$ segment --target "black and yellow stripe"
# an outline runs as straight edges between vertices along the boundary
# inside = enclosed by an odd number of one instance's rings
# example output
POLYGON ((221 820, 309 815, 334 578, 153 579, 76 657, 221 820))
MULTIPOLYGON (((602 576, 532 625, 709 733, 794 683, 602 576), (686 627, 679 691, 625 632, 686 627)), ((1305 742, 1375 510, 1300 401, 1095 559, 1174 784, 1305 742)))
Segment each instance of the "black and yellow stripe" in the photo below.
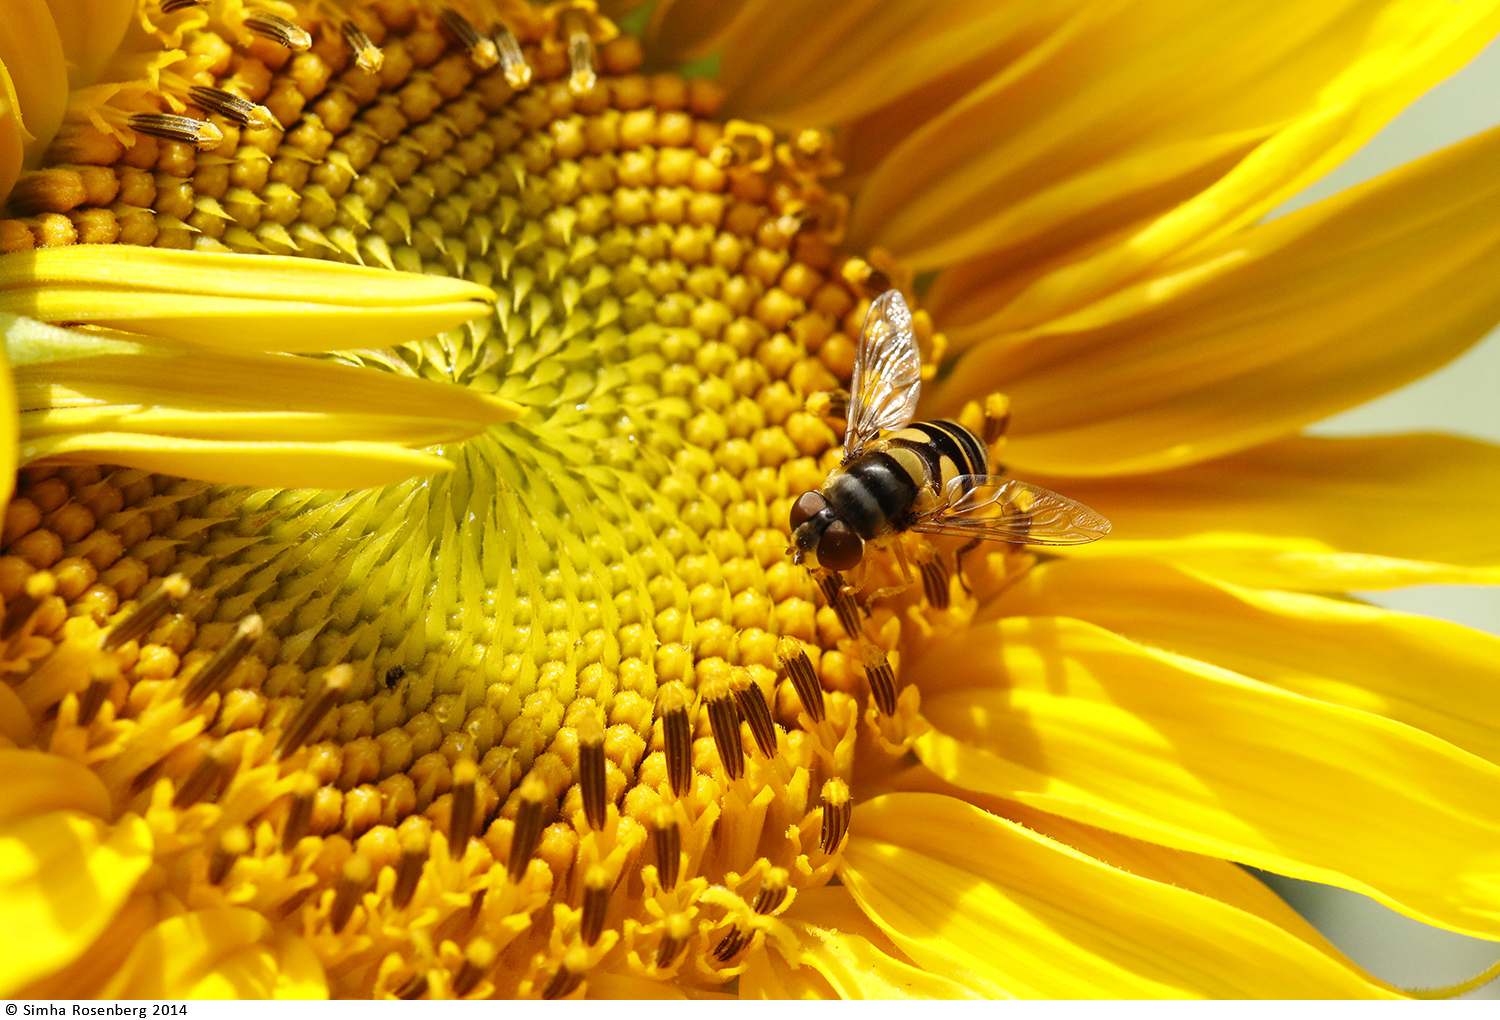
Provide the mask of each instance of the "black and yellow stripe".
POLYGON ((974 433, 953 420, 914 423, 887 437, 873 442, 853 460, 831 474, 823 492, 836 515, 867 541, 909 528, 922 515, 936 509, 947 484, 955 477, 990 474, 990 459, 984 445, 974 433))

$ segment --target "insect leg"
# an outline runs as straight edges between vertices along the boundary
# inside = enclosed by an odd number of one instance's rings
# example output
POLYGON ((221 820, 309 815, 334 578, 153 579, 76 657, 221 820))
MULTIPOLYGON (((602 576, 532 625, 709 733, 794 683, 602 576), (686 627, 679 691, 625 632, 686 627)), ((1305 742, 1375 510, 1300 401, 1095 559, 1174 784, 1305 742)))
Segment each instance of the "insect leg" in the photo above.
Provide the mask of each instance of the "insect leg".
POLYGON ((955 555, 955 569, 961 586, 966 594, 972 596, 972 591, 964 575, 962 564, 963 556, 981 544, 982 539, 977 537, 972 539, 959 549, 955 555))

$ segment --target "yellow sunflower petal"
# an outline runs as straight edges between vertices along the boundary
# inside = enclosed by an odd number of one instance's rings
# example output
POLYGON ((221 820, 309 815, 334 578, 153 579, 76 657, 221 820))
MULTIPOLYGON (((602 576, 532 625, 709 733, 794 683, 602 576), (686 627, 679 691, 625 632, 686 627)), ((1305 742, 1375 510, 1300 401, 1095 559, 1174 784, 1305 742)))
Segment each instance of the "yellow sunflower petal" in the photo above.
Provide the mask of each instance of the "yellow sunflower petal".
POLYGON ((1132 640, 1217 665, 1307 697, 1377 714, 1425 731, 1500 766, 1500 638, 1448 622, 1305 594, 1251 589, 1203 578, 1157 562, 1123 559, 1088 562, 1056 561, 1039 566, 986 609, 998 616, 1069 616, 1105 627, 1132 640))
MULTIPOLYGON (((7 353, 0 344, 0 500, 8 501, 14 490, 16 462, 15 452, 18 436, 17 404, 14 381, 7 353)), ((4 333, 4 325, 0 322, 0 333, 4 333)))
POLYGON ((92 770, 68 758, 32 750, 8 748, 0 750, 0 823, 21 819, 43 812, 80 811, 102 818, 112 814, 109 796, 103 784, 92 770))
POLYGON ((992 996, 1083 997, 1271 996, 1276 997, 1379 996, 1388 994, 1274 925, 1209 897, 1125 872, 954 798, 924 793, 895 793, 858 805, 840 874, 863 908, 908 955, 932 972, 950 976, 992 996))
POLYGON ((0 311, 52 322, 81 322, 153 335, 196 346, 243 350, 308 352, 341 349, 381 349, 435 334, 488 314, 495 295, 489 288, 460 279, 392 271, 289 256, 241 255, 115 245, 76 245, 11 254, 0 260, 0 311))
POLYGON ((157 999, 184 998, 327 998, 327 988, 320 963, 299 939, 291 938, 284 944, 270 943, 271 925, 260 913, 240 907, 196 911, 164 920, 149 931, 102 993, 103 998, 157 999))
POLYGON ((1449 435, 1405 435, 1338 439, 1291 437, 1191 466, 1137 477, 1072 479, 1027 476, 1101 511, 1114 525, 1108 542, 1066 551, 1077 558, 1136 556, 1165 560, 1241 584, 1324 591, 1376 589, 1423 583, 1500 583, 1500 447, 1449 435))
MULTIPOLYGON (((35 155, 48 144, 61 123, 68 96, 68 80, 65 56, 52 15, 45 0, 7 0, 4 17, 0 19, 0 64, 7 70, 22 122, 30 155, 35 155)), ((8 186, 0 190, 0 199, 8 190, 8 186)))
POLYGON ((0 59, 0 202, 4 201, 19 177, 25 153, 26 133, 22 122, 19 101, 14 84, 4 63, 0 59))
POLYGON ((748 1000, 826 1000, 839 998, 838 994, 816 969, 809 967, 794 968, 774 952, 759 952, 748 961, 739 981, 740 998, 748 1000))
POLYGON ((845 887, 828 886, 799 892, 797 900, 782 918, 799 935, 800 951, 797 958, 802 967, 815 969, 841 999, 889 999, 898 998, 955 999, 980 997, 978 993, 959 982, 913 965, 863 912, 845 887))
POLYGON ((70 80, 74 88, 91 84, 118 49, 137 8, 137 0, 47 0, 58 32, 63 50, 71 69, 70 80))
POLYGON ((152 840, 148 827, 139 817, 131 815, 112 826, 72 811, 54 811, 0 825, 0 929, 11 935, 0 969, 0 995, 9 996, 26 984, 74 961, 100 934, 125 903, 135 885, 151 864, 152 840))
POLYGON ((1479 937, 1500 938, 1500 767, 1423 732, 1379 716, 1296 695, 1207 664, 1135 644, 1090 623, 1057 617, 1028 617, 983 624, 933 647, 906 675, 923 688, 922 713, 936 728, 917 741, 917 755, 934 773, 957 785, 1007 798, 1127 835, 1359 891, 1423 921, 1479 937))
POLYGON ((1209 245, 1125 290, 1036 330, 1000 337, 971 350, 936 397, 935 407, 947 410, 999 386, 1009 393, 1014 426, 1007 456, 1017 468, 1063 475, 1095 476, 1166 469, 1231 452, 1283 434, 1418 377, 1457 355, 1500 320, 1500 288, 1492 271, 1500 246, 1500 130, 1495 130, 1425 158, 1348 192, 1209 245))

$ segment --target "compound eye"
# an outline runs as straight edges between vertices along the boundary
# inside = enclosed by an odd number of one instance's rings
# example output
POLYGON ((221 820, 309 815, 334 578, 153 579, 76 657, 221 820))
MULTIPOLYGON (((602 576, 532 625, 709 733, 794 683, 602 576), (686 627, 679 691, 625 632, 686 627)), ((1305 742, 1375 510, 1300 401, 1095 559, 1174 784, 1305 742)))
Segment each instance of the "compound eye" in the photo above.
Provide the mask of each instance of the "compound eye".
POLYGON ((823 497, 817 492, 809 492, 802 495, 793 505, 790 511, 790 528, 794 531, 808 520, 826 508, 827 504, 823 497))
POLYGON ((824 531, 818 544, 817 557, 819 564, 827 569, 841 571, 850 569, 859 563, 862 557, 863 541, 851 528, 841 521, 836 521, 824 531))

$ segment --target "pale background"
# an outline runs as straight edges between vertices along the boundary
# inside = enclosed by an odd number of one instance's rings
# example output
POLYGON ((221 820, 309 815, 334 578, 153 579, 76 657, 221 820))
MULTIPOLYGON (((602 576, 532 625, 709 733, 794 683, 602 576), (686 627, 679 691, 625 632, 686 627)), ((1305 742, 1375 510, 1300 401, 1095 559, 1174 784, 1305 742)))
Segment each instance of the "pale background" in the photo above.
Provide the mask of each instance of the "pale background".
MULTIPOLYGON (((1383 979, 1407 988, 1452 985, 1471 977, 1500 960, 1500 946, 1427 927, 1388 910, 1358 894, 1276 876, 1262 876, 1353 960, 1383 979)), ((1330 436, 1417 431, 1442 431, 1500 443, 1500 332, 1498 328, 1471 350, 1442 369, 1399 390, 1309 427, 1308 434, 1330 436)), ((1500 124, 1500 43, 1488 46, 1468 67, 1421 98, 1339 168, 1272 215, 1278 215, 1362 182, 1416 157, 1500 124)), ((1500 635, 1500 587, 1430 585, 1385 592, 1359 593, 1368 600, 1389 608, 1441 617, 1500 635)), ((1465 997, 1500 998, 1500 979, 1465 997)))

